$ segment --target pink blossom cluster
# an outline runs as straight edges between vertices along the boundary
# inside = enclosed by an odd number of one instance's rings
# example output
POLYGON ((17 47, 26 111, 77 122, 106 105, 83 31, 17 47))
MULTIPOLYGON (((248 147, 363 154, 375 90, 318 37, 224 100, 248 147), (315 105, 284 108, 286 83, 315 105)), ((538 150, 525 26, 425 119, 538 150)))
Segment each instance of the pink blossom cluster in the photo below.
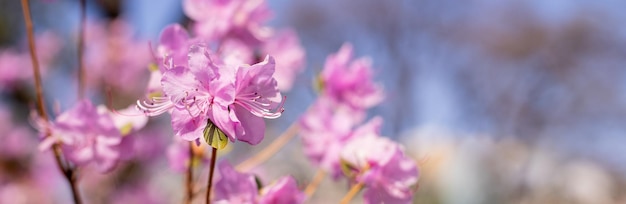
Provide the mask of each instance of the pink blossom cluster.
POLYGON ((136 38, 133 29, 128 23, 121 19, 116 19, 110 22, 89 22, 86 27, 85 32, 84 72, 87 85, 92 89, 100 91, 107 88, 111 88, 118 92, 135 95, 143 90, 145 86, 144 84, 147 79, 148 66, 152 59, 150 49, 147 45, 149 41, 136 38))
POLYGON ((125 150, 122 149, 122 141, 125 136, 133 133, 143 127, 147 123, 147 118, 142 116, 128 117, 121 117, 109 111, 106 107, 102 106, 97 107, 87 100, 81 100, 74 106, 68 110, 62 113, 52 122, 48 122, 36 116, 33 117, 34 124, 39 131, 43 140, 40 145, 40 149, 45 150, 50 148, 55 143, 61 144, 62 149, 66 159, 77 165, 82 166, 90 164, 94 164, 98 170, 105 172, 110 171, 117 163, 125 150))
MULTIPOLYGON (((15 49, 11 48, 0 51, 0 77, 0 90, 4 91, 15 88, 21 82, 32 79, 33 75, 31 57, 24 44, 21 49, 15 49)), ((36 50, 42 74, 46 74, 53 64, 56 54, 60 51, 61 47, 60 41, 58 36, 51 32, 45 32, 40 34, 35 38, 38 45, 36 50)))
POLYGON ((296 204, 305 202, 306 195, 299 190, 294 179, 288 176, 281 178, 269 185, 265 186, 260 186, 254 175, 237 172, 227 161, 223 161, 218 165, 218 169, 220 177, 216 184, 215 195, 215 203, 225 204, 232 203, 262 204, 285 203, 291 203, 296 204))
MULTIPOLYGON (((250 173, 239 170, 242 165, 234 167, 222 156, 218 162, 217 152, 227 152, 227 144, 239 141, 251 145, 258 145, 264 140, 266 131, 265 119, 276 119, 283 114, 286 98, 284 94, 294 86, 297 74, 303 71, 305 64, 305 53, 295 31, 288 29, 276 29, 267 25, 272 14, 265 0, 182 0, 184 13, 191 21, 187 26, 172 24, 165 27, 154 44, 135 38, 132 27, 120 19, 99 23, 90 22, 85 29, 83 58, 79 60, 84 73, 80 86, 90 91, 87 98, 82 96, 75 104, 61 112, 57 106, 49 119, 45 113, 46 99, 38 105, 40 115, 31 114, 30 121, 39 133, 39 149, 54 154, 60 168, 73 190, 79 186, 85 195, 92 195, 93 189, 101 189, 106 202, 132 203, 159 202, 159 197, 148 187, 150 183, 142 173, 156 170, 153 160, 159 154, 167 158, 170 166, 176 173, 187 172, 186 192, 190 203, 196 188, 194 179, 200 180, 197 171, 200 166, 208 166, 211 181, 213 170, 218 169, 215 182, 209 182, 207 189, 214 183, 214 191, 207 191, 207 199, 216 203, 304 203, 308 197, 292 176, 284 176, 266 185, 261 179, 250 173), (113 108, 111 92, 135 99, 143 97, 130 107, 119 110, 95 103, 99 99, 97 94, 106 95, 107 105, 113 108), (170 116, 165 122, 171 124, 171 133, 158 128, 158 121, 149 121, 148 117, 166 114, 170 116), (174 135, 165 142, 158 135, 174 135), (83 176, 80 185, 75 184, 77 175, 83 176), (96 174, 87 170, 97 168, 96 174), (207 149, 214 150, 210 156, 207 149)), ((366 203, 410 203, 419 177, 418 169, 414 161, 406 155, 401 145, 381 135, 382 118, 377 116, 367 120, 367 110, 380 104, 384 98, 383 88, 373 80, 374 74, 371 60, 366 57, 354 59, 352 45, 344 44, 337 53, 329 55, 324 64, 324 68, 315 79, 320 96, 295 124, 299 127, 304 153, 313 164, 330 175, 335 180, 345 179, 353 186, 365 186, 364 197, 366 203)), ((8 166, 6 161, 21 160, 27 153, 25 144, 36 144, 25 137, 31 132, 21 127, 12 127, 7 111, 0 109, 0 129, 6 133, 0 137, 5 142, 0 144, 0 167, 8 166)), ((25 53, 9 50, 0 53, 0 84, 7 88, 31 76, 30 72, 19 73, 15 67, 31 67, 25 53)), ((41 42, 38 47, 43 67, 48 67, 61 47, 49 39, 41 42)), ((0 185, 0 195, 9 194, 14 186, 0 185)), ((12 179, 0 173, 1 185, 12 179)))
POLYGON ((182 5, 186 15, 193 20, 192 29, 193 33, 201 39, 220 44, 219 52, 226 62, 234 63, 238 62, 251 64, 266 55, 272 55, 276 60, 276 70, 274 76, 278 82, 278 88, 282 91, 287 91, 293 86, 295 75, 303 70, 305 53, 295 32, 290 29, 277 30, 264 24, 273 16, 265 0, 185 0, 182 5))
POLYGON ((263 118, 275 118, 281 116, 283 98, 277 88, 277 82, 273 77, 275 62, 273 57, 267 56, 260 62, 251 65, 242 63, 236 64, 227 64, 204 43, 188 38, 188 34, 178 25, 171 25, 164 30, 161 36, 158 53, 166 53, 157 57, 163 59, 165 63, 160 70, 161 94, 152 97, 147 101, 138 101, 138 108, 148 115, 152 116, 170 112, 172 116, 172 126, 177 136, 189 141, 199 141, 208 127, 214 125, 232 141, 239 140, 253 145, 257 144, 263 139, 265 126, 263 118), (182 58, 186 55, 187 59, 182 58))
POLYGON ((371 64, 369 58, 352 59, 352 48, 350 44, 344 44, 337 53, 328 57, 318 80, 320 94, 318 99, 300 120, 301 136, 305 152, 311 162, 330 174, 333 179, 347 178, 351 183, 362 183, 366 188, 364 195, 365 203, 411 203, 419 175, 416 163, 405 154, 401 145, 380 135, 381 118, 375 117, 362 124, 366 114, 366 110, 380 103, 383 98, 382 88, 373 82, 371 64))

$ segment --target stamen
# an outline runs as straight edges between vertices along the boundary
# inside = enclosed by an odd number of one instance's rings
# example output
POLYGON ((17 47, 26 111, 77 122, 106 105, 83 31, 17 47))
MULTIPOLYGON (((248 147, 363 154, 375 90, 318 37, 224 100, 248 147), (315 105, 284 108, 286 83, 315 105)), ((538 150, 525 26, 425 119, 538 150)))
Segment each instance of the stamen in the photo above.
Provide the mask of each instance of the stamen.
POLYGON ((159 115, 170 110, 170 109, 174 107, 174 104, 166 97, 153 97, 151 102, 142 101, 138 100, 137 103, 136 108, 144 113, 145 115, 150 116, 154 116, 159 115))
POLYGON ((265 108, 270 106, 270 104, 263 103, 257 102, 259 101, 243 100, 236 100, 235 102, 243 107, 254 115, 260 117, 271 119, 279 118, 284 111, 284 105, 286 98, 286 96, 285 96, 275 111, 265 108))

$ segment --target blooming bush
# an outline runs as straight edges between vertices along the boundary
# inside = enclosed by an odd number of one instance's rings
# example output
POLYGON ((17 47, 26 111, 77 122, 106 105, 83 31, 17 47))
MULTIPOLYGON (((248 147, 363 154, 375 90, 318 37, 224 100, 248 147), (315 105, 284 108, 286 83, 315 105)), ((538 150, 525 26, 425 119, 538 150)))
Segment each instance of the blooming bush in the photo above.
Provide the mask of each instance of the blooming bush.
MULTIPOLYGON (((204 193, 206 203, 306 203, 313 195, 322 177, 307 181, 287 175, 271 181, 255 170, 262 164, 296 134, 302 142, 302 152, 321 175, 328 174, 334 181, 349 184, 342 203, 348 203, 361 190, 365 203, 411 203, 418 182, 419 172, 414 159, 405 154, 402 145, 380 135, 383 123, 380 117, 368 117, 367 111, 384 101, 383 87, 375 82, 371 59, 364 57, 353 59, 352 44, 346 43, 335 53, 329 55, 320 73, 313 81, 317 84, 317 99, 303 115, 286 131, 261 152, 251 155, 239 165, 226 155, 231 151, 260 144, 266 139, 266 119, 279 119, 285 110, 284 105, 291 101, 287 96, 296 81, 296 75, 305 70, 305 49, 300 44, 296 31, 289 29, 276 29, 267 24, 272 12, 263 0, 184 0, 182 4, 184 13, 191 21, 189 25, 173 24, 164 27, 155 45, 134 38, 132 28, 121 19, 98 23, 82 20, 87 26, 80 29, 78 51, 85 54, 79 61, 77 79, 79 99, 67 108, 54 107, 54 114, 48 114, 46 102, 55 101, 54 94, 40 94, 49 87, 42 86, 38 60, 45 69, 54 58, 50 53, 59 48, 55 39, 30 44, 32 48, 47 56, 34 57, 32 62, 24 59, 28 55, 11 51, 0 52, 0 69, 13 75, 2 75, 3 91, 16 89, 15 81, 34 81, 38 102, 29 119, 39 133, 39 154, 53 153, 57 167, 70 185, 73 202, 99 198, 111 202, 160 202, 159 198, 148 187, 152 178, 140 173, 155 171, 155 156, 167 158, 170 168, 184 177, 180 189, 185 203, 197 202, 204 193), (111 102, 115 97, 131 97, 137 104, 118 109, 111 102), (17 75, 10 65, 32 67, 34 71, 17 75), (106 102, 99 102, 98 95, 104 96, 106 102), (160 126, 162 120, 169 120, 164 127, 160 126), (170 117, 155 117, 164 114, 170 117), (244 145, 233 145, 241 141, 244 145)), ((4 174, 34 174, 37 163, 24 159, 28 153, 8 146, 1 149, 0 166, 10 168, 17 162, 28 171, 22 172, 1 169, 0 194, 12 190, 3 184, 10 181, 19 184, 26 181, 14 181, 4 174)), ((2 126, 10 142, 30 144, 22 135, 32 134, 20 127, 2 126)), ((54 169, 53 165, 47 164, 40 168, 54 169)), ((5 110, 0 118, 8 121, 5 110)), ((21 5, 28 11, 28 0, 21 5)), ((27 24, 31 14, 25 13, 27 24)), ((30 179, 39 179, 34 176, 25 176, 30 179)), ((68 92, 73 90, 54 90, 68 92)))

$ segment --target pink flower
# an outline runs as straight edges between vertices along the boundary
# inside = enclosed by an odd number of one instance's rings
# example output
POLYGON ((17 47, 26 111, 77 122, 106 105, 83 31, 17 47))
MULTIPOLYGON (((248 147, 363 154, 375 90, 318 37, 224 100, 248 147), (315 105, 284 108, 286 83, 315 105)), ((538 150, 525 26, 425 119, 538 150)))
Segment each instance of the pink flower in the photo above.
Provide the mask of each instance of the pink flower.
POLYGON ((141 112, 136 109, 134 105, 121 110, 109 111, 105 106, 101 105, 97 107, 99 112, 104 112, 108 113, 112 120, 115 126, 119 129, 121 134, 125 136, 138 131, 143 128, 147 124, 148 120, 147 116, 141 114, 141 112))
POLYGON ((379 137, 375 134, 368 134, 368 135, 351 140, 344 148, 341 153, 341 157, 349 168, 353 170, 356 181, 364 183, 366 187, 364 194, 365 203, 411 203, 415 187, 419 176, 417 167, 414 161, 405 155, 403 150, 400 145, 384 137, 379 137))
POLYGON ((218 165, 218 170, 220 177, 215 186, 215 198, 214 196, 215 203, 235 203, 248 204, 256 203, 258 192, 256 183, 255 179, 253 175, 236 172, 232 166, 226 161, 221 161, 218 165))
POLYGON ((360 58, 352 61, 352 46, 349 44, 344 44, 341 48, 338 53, 329 56, 326 60, 325 65, 320 77, 322 84, 322 93, 338 102, 347 104, 356 109, 365 109, 370 108, 380 103, 383 99, 383 92, 380 86, 376 84, 372 81, 372 72, 371 63, 369 58, 360 58))
POLYGON ((191 163, 189 145, 189 141, 185 141, 177 138, 172 142, 167 149, 167 156, 169 164, 171 169, 178 172, 185 172, 187 168, 191 163))
MULTIPOLYGON (((0 76, 0 90, 8 88, 12 88, 18 84, 18 82, 26 80, 32 80, 33 75, 32 68, 32 62, 27 48, 26 50, 26 44, 18 49, 8 49, 0 51, 0 76)), ((51 66, 54 60, 54 58, 61 48, 60 41, 56 35, 51 32, 45 32, 36 36, 38 61, 39 60, 41 74, 45 75, 47 71, 51 66)))
POLYGON ((282 112, 281 96, 276 87, 276 81, 272 76, 274 72, 274 59, 267 56, 264 61, 253 65, 223 65, 204 45, 196 44, 190 47, 188 65, 171 68, 164 73, 161 82, 165 96, 153 97, 151 102, 138 102, 138 107, 149 115, 156 115, 170 111, 172 115, 172 126, 177 135, 188 141, 198 140, 211 125, 215 125, 232 141, 239 140, 255 145, 263 139, 265 126, 263 118, 275 118, 280 116, 282 112), (280 110, 273 113, 273 109, 280 110))
POLYGON ((115 20, 108 24, 100 23, 91 23, 87 25, 85 35, 85 43, 84 64, 86 81, 91 87, 105 85, 114 87, 116 91, 121 91, 133 93, 138 92, 143 88, 143 78, 148 72, 148 65, 152 59, 148 41, 140 40, 133 37, 134 34, 132 28, 125 22, 121 20, 115 20))
POLYGON ((306 197, 304 193, 299 190, 295 181, 292 177, 283 177, 271 185, 263 187, 259 190, 260 186, 258 186, 254 176, 251 174, 240 173, 234 170, 232 166, 226 161, 219 162, 218 169, 220 178, 215 185, 215 198, 216 203, 249 203, 262 204, 285 203, 295 204, 299 203, 303 203, 306 197))
POLYGON ((257 44, 266 37, 268 33, 262 24, 270 18, 271 14, 264 0, 185 0, 183 3, 183 8, 186 15, 190 18, 195 21, 194 32, 202 38, 209 41, 213 41, 225 38, 226 36, 238 38, 248 44, 252 45, 257 44))
POLYGON ((40 149, 48 149, 56 142, 61 142, 64 153, 67 159, 78 165, 95 164, 100 171, 105 172, 112 169, 116 164, 120 156, 120 152, 119 145, 122 139, 122 135, 107 111, 98 110, 87 100, 83 100, 73 107, 60 115, 46 127, 46 123, 39 121, 37 126, 43 137, 47 128, 49 128, 51 135, 45 138, 40 145, 40 149))
POLYGON ((278 87, 280 91, 289 91, 293 85, 293 82, 296 76, 295 75, 303 71, 305 60, 305 51, 301 46, 297 35, 293 30, 287 29, 277 33, 264 43, 261 48, 262 52, 274 56, 277 62, 275 77, 278 82, 278 87))
POLYGON ((287 176, 288 177, 283 177, 271 185, 263 187, 260 192, 259 204, 272 204, 285 203, 294 204, 303 203, 306 199, 306 195, 298 189, 296 182, 293 177, 287 176))
POLYGON ((225 64, 231 65, 248 64, 255 62, 255 58, 254 49, 240 40, 235 38, 229 38, 223 40, 220 46, 220 50, 218 50, 220 56, 223 60, 225 64))
POLYGON ((188 33, 181 25, 177 24, 172 24, 164 28, 160 35, 159 39, 159 43, 154 54, 155 54, 155 58, 159 61, 158 64, 161 72, 165 72, 168 69, 178 66, 186 66, 188 61, 188 55, 189 47, 198 40, 191 39, 188 33))
POLYGON ((363 119, 364 112, 356 112, 347 106, 340 104, 336 104, 332 101, 325 98, 320 98, 304 116, 300 119, 301 133, 301 137, 304 144, 304 149, 305 153, 314 164, 330 173, 335 180, 342 175, 340 167, 340 154, 346 143, 354 138, 363 136, 367 134, 378 134, 382 121, 379 117, 371 119, 368 123, 357 126, 363 119))

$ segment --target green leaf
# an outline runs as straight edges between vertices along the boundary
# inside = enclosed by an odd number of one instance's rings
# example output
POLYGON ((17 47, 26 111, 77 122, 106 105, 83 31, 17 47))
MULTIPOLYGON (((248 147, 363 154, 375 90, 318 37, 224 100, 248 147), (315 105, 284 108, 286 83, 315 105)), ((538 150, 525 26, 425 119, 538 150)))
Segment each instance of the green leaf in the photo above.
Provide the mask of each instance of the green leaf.
POLYGON ((207 143, 208 144, 214 148, 218 149, 219 150, 224 149, 227 145, 229 141, 228 138, 223 131, 222 131, 215 125, 209 120, 208 121, 207 126, 204 128, 203 133, 204 138, 207 143))

